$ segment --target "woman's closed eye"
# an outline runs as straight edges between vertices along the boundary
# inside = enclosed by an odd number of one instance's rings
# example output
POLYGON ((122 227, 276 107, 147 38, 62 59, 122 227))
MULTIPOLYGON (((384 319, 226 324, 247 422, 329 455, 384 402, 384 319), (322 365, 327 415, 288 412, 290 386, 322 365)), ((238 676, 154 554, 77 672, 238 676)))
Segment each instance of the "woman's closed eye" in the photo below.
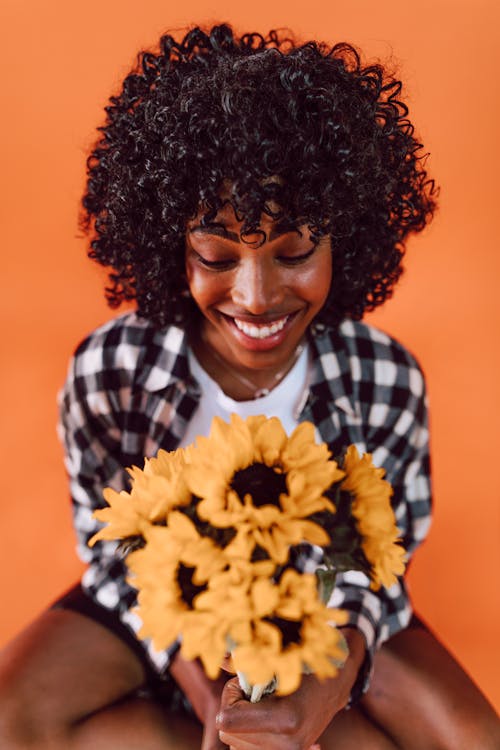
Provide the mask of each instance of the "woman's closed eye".
MULTIPOLYGON (((195 251, 197 261, 203 266, 210 269, 222 271, 231 269, 238 263, 238 259, 228 258, 213 260, 205 257, 198 252, 195 251)), ((307 261, 314 253, 316 249, 316 245, 314 245, 304 253, 297 255, 278 255, 275 259, 279 264, 290 267, 299 265, 307 261)))
POLYGON ((228 270, 236 265, 237 260, 229 258, 225 259, 215 260, 211 260, 204 257, 197 252, 195 252, 195 256, 197 261, 203 266, 210 269, 217 270, 228 270))
POLYGON ((285 256, 281 255, 276 258, 281 264, 288 266, 292 266, 299 265, 303 263, 309 259, 314 253, 316 249, 317 245, 314 245, 304 253, 297 255, 285 256))

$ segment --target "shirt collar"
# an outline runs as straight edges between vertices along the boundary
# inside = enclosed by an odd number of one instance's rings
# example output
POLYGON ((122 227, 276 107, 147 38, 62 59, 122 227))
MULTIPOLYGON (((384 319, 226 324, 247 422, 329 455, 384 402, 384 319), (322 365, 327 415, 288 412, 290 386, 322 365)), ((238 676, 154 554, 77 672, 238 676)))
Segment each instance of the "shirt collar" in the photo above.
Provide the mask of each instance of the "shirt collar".
MULTIPOLYGON (((361 416, 353 395, 353 385, 348 354, 343 337, 338 331, 324 330, 309 332, 309 340, 311 347, 313 368, 312 373, 311 392, 321 388, 321 398, 325 398, 324 387, 328 389, 327 400, 352 418, 357 419, 361 416)), ((150 392, 159 392, 176 383, 186 389, 190 386, 196 387, 196 383, 190 372, 188 358, 188 338, 185 328, 172 325, 154 332, 153 341, 155 354, 150 361, 143 363, 143 371, 140 377, 143 387, 150 392)))
POLYGON ((175 384, 182 384, 186 387, 192 378, 189 369, 187 352, 188 352, 187 334, 183 328, 173 325, 156 330, 152 338, 152 346, 146 355, 142 363, 141 373, 138 379, 145 390, 152 393, 161 391, 175 384))

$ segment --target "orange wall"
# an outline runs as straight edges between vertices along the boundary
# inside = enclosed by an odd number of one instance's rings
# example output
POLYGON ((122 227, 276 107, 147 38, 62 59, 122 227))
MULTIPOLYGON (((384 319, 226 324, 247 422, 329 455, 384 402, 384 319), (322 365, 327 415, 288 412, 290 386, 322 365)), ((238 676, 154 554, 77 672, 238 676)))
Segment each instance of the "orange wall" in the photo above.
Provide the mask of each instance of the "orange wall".
POLYGON ((75 560, 66 485, 55 429, 55 394, 65 375, 66 361, 79 338, 111 314, 101 299, 102 273, 85 259, 84 244, 76 229, 77 205, 83 181, 85 155, 107 97, 131 63, 139 46, 155 43, 161 31, 194 22, 228 20, 247 31, 288 25, 304 36, 359 43, 369 54, 384 58, 391 54, 402 69, 416 122, 432 157, 432 171, 442 185, 441 210, 432 228, 410 244, 406 274, 393 301, 372 319, 397 336, 417 354, 427 374, 432 405, 436 513, 433 531, 410 573, 415 603, 500 709, 500 684, 497 664, 500 606, 498 591, 500 474, 498 470, 498 438, 500 353, 498 343, 500 265, 496 225, 498 210, 498 135, 499 7, 494 0, 428 0, 405 5, 398 0, 353 0, 335 4, 311 0, 303 5, 257 0, 235 12, 233 0, 220 0, 215 4, 184 0, 182 14, 161 0, 87 0, 74 5, 56 0, 3 0, 0 21, 5 33, 1 51, 1 190, 2 248, 0 310, 3 350, 0 374, 1 458, 0 570, 3 610, 0 619, 0 644, 9 638, 77 577, 82 566, 75 560))

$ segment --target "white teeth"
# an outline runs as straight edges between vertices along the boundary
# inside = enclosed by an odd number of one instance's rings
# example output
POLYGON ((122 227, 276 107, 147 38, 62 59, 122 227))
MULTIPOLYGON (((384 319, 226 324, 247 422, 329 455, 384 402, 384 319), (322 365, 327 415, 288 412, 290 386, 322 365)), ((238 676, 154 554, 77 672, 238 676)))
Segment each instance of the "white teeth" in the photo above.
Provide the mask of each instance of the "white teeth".
POLYGON ((237 328, 251 338, 262 339, 266 338, 275 334, 283 329, 289 317, 287 316, 274 322, 270 325, 258 326, 233 318, 234 321, 237 328))

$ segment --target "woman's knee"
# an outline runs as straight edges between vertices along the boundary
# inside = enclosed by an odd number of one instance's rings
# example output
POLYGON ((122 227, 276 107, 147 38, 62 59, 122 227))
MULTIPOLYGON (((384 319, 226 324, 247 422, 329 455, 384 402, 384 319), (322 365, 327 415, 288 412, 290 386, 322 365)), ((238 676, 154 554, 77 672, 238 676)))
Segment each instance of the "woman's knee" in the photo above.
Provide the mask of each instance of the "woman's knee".
POLYGON ((37 674, 24 667, 19 652, 19 645, 16 641, 8 645, 0 654, 0 747, 10 750, 14 750, 36 746, 41 748, 48 738, 46 723, 50 715, 43 705, 47 697, 45 690, 37 689, 38 681, 37 674))
POLYGON ((470 750, 475 747, 484 750, 497 750, 500 746, 500 721, 494 710, 478 688, 443 645, 426 628, 412 628, 401 632, 381 648, 375 659, 372 684, 363 701, 363 709, 396 740, 398 745, 406 750, 470 750))
POLYGON ((64 736, 77 722, 125 696, 139 687, 143 680, 142 666, 127 646, 103 627, 82 615, 69 611, 53 610, 45 613, 0 652, 0 746, 7 749, 50 746, 51 739, 64 736))

